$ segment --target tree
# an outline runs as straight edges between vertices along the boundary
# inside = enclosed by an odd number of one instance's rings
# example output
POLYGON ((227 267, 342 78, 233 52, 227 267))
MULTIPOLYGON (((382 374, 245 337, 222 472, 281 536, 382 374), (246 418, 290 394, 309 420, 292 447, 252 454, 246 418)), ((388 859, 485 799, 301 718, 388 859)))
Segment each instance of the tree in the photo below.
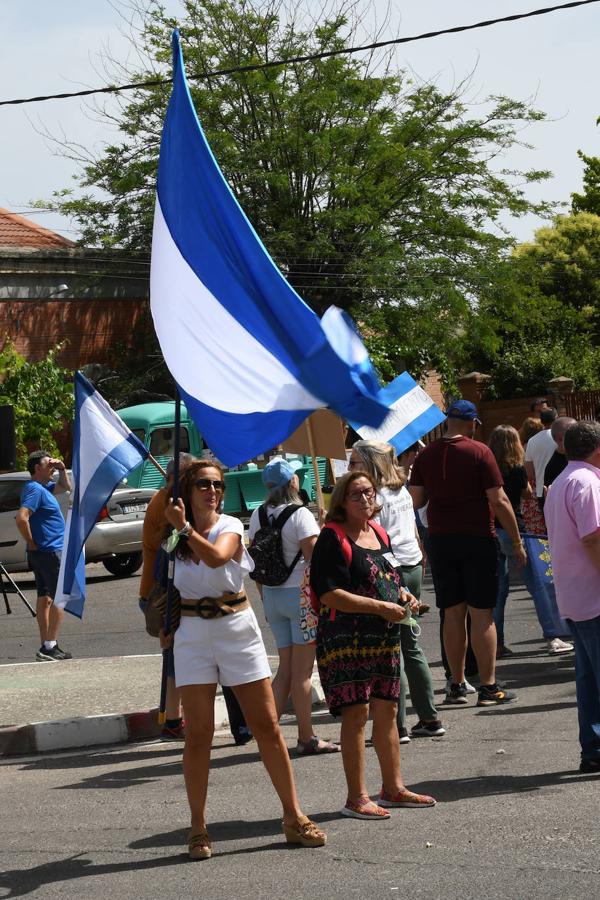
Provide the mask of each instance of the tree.
POLYGON ((578 156, 584 163, 583 186, 583 193, 572 193, 572 208, 573 212, 588 212, 596 215, 600 215, 600 158, 595 156, 586 155, 582 151, 578 151, 578 156))
POLYGON ((8 339, 0 351, 0 405, 11 405, 14 409, 17 455, 17 466, 25 468, 28 454, 27 445, 31 443, 54 454, 59 453, 55 437, 73 418, 73 396, 72 373, 56 364, 56 357, 62 348, 61 344, 51 349, 43 359, 29 363, 8 339))
MULTIPOLYGON (((572 376, 578 389, 597 388, 600 374, 600 217, 588 212, 557 216, 552 226, 537 230, 534 241, 519 245, 504 266, 502 315, 491 327, 499 345, 497 353, 490 353, 488 347, 474 345, 471 354, 471 366, 490 373, 492 377, 490 392, 492 396, 509 397, 544 392, 550 378, 560 375, 572 376)), ((482 297, 479 312, 480 319, 490 324, 497 311, 495 295, 482 297)))
MULTIPOLYGON (((397 373, 405 364, 414 372, 431 363, 452 371, 483 287, 495 281, 497 264, 513 245, 502 224, 504 215, 545 214, 549 206, 527 200, 524 187, 547 176, 542 171, 514 172, 501 169, 499 161, 519 140, 523 126, 544 116, 524 102, 493 96, 473 114, 464 99, 465 83, 446 93, 430 83, 414 84, 403 71, 392 71, 390 59, 344 55, 258 71, 195 80, 194 75, 254 62, 341 49, 355 42, 357 5, 349 0, 318 22, 303 22, 299 6, 290 13, 279 0, 184 0, 180 21, 167 16, 157 2, 150 2, 135 43, 147 63, 146 69, 120 73, 137 82, 170 73, 170 30, 180 26, 193 99, 216 157, 244 210, 291 283, 319 314, 332 303, 355 314, 375 350, 385 339, 386 372, 397 373)), ((115 119, 121 139, 95 157, 71 147, 63 148, 83 165, 81 187, 99 189, 104 195, 63 191, 54 197, 55 208, 72 216, 80 227, 83 243, 141 250, 149 249, 159 140, 169 89, 158 87, 133 92, 115 119)))
POLYGON ((524 282, 535 286, 542 296, 556 298, 565 306, 580 311, 583 320, 588 321, 595 343, 600 343, 600 216, 589 212, 579 212, 556 217, 553 225, 536 231, 534 242, 521 244, 515 251, 515 258, 523 263, 520 268, 524 282))

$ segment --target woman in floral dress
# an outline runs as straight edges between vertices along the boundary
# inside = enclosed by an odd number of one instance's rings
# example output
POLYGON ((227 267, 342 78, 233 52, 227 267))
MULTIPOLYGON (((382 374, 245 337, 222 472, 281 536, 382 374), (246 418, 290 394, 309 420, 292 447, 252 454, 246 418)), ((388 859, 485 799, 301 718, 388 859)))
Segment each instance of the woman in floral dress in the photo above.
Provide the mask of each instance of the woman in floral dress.
POLYGON ((400 622, 418 607, 417 601, 402 588, 401 569, 391 552, 387 534, 371 520, 378 510, 376 487, 371 477, 362 471, 346 475, 338 481, 331 498, 329 514, 314 549, 311 565, 311 587, 321 603, 317 638, 317 663, 327 702, 332 713, 342 717, 341 738, 342 755, 348 790, 347 800, 342 815, 369 820, 390 817, 387 808, 434 806, 435 799, 407 790, 401 778, 399 737, 396 725, 396 716, 400 685, 400 622), (382 783, 377 804, 370 799, 365 780, 365 727, 370 711, 373 722, 372 740, 380 764, 382 783))

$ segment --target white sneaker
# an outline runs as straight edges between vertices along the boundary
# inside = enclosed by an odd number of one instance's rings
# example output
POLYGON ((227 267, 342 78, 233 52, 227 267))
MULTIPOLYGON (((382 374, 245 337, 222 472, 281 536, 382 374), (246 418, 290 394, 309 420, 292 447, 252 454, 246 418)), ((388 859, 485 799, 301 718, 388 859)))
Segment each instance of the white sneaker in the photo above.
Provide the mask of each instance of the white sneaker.
MULTIPOLYGON (((477 689, 471 685, 466 679, 463 683, 467 694, 473 694, 477 693, 477 689)), ((452 678, 448 678, 446 682, 445 692, 448 696, 451 690, 451 686, 453 682, 452 678)))
POLYGON ((551 655, 555 655, 570 652, 574 650, 574 646, 571 642, 566 642, 557 637, 547 641, 548 649, 548 653, 551 655))
POLYGON ((402 728, 399 728, 399 744, 407 744, 411 742, 410 736, 406 727, 402 728))

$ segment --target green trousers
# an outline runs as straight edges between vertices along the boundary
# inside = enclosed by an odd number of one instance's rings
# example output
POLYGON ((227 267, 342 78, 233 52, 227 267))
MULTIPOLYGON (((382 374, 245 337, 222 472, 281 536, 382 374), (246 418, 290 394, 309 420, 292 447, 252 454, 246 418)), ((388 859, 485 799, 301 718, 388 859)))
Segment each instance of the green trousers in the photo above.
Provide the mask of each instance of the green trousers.
MULTIPOLYGON (((431 721, 437 719, 437 713, 431 674, 427 660, 410 626, 400 626, 401 644, 401 659, 402 663, 400 696, 398 707, 397 723, 399 728, 406 728, 406 701, 408 692, 414 708, 420 721, 431 721)), ((405 588, 418 599, 420 598, 422 581, 422 563, 412 566, 402 566, 402 577, 405 588)))

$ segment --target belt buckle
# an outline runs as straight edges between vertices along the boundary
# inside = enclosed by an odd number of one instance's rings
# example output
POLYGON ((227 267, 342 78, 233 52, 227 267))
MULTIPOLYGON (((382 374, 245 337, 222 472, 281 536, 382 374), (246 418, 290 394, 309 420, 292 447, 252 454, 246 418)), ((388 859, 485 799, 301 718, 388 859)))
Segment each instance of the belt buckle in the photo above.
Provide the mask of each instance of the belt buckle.
POLYGON ((207 603, 208 598, 199 598, 196 603, 196 614, 201 618, 209 620, 216 618, 219 614, 219 609, 216 603, 209 605, 207 603))

